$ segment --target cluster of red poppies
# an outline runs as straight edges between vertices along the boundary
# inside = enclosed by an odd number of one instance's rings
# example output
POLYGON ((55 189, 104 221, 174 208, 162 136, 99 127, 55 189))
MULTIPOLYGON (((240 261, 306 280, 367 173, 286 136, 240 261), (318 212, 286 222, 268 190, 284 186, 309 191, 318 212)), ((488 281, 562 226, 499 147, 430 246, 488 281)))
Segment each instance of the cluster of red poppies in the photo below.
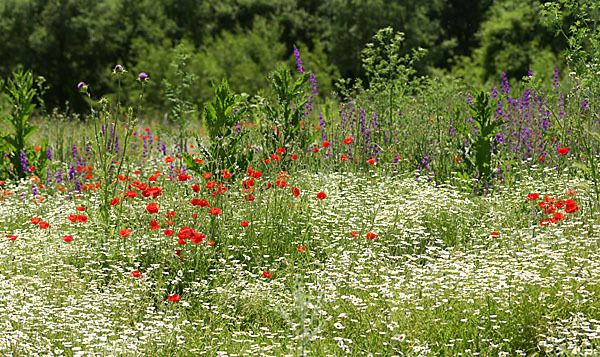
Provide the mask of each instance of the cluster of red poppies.
MULTIPOLYGON (((537 205, 544 215, 551 215, 551 216, 542 218, 539 222, 540 225, 545 226, 564 220, 566 215, 558 210, 564 209, 564 213, 574 213, 580 210, 577 202, 571 199, 559 200, 552 196, 546 195, 537 205)), ((540 196, 538 193, 530 193, 527 197, 527 201, 537 201, 540 196)), ((566 196, 575 195, 575 191, 569 190, 566 196)))

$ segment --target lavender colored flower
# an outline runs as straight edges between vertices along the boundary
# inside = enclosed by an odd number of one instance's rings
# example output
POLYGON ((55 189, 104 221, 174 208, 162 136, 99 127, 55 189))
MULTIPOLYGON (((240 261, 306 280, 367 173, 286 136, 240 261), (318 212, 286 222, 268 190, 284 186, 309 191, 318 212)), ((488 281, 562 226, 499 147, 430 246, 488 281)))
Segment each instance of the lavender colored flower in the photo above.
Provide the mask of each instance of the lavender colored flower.
POLYGON ((47 156, 47 160, 49 161, 52 161, 52 155, 50 147, 49 149, 48 147, 46 152, 47 156))
POLYGON ((82 81, 83 82, 79 82, 77 86, 77 89, 81 90, 86 88, 84 88, 86 85, 86 83, 82 81))
POLYGON ((86 137, 86 155, 89 159, 91 156, 91 148, 89 142, 89 137, 86 137))
POLYGON ((140 72, 138 76, 138 78, 142 81, 146 80, 148 77, 148 75, 144 72, 140 72))
POLYGON ((119 73, 123 71, 123 69, 122 65, 118 64, 114 67, 114 72, 115 72, 119 73))
POLYGON ((305 74, 303 64, 300 55, 299 51, 295 46, 294 48, 294 53, 296 61, 297 69, 301 74, 305 74))
POLYGON ((314 73, 311 73, 310 79, 311 85, 311 92, 316 95, 318 96, 319 95, 318 90, 318 88, 316 80, 314 73))
POLYGON ((503 84, 502 82, 503 88, 503 92, 508 96, 510 93, 510 87, 509 82, 506 76, 506 72, 505 74, 503 71, 502 76, 503 84))
POLYGON ((29 170, 29 165, 27 161, 26 156, 24 152, 21 152, 20 157, 20 159, 22 167, 24 173, 27 173, 29 170))
POLYGON ((72 165, 68 173, 68 174, 70 181, 73 181, 75 179, 76 175, 76 169, 74 165, 72 165))

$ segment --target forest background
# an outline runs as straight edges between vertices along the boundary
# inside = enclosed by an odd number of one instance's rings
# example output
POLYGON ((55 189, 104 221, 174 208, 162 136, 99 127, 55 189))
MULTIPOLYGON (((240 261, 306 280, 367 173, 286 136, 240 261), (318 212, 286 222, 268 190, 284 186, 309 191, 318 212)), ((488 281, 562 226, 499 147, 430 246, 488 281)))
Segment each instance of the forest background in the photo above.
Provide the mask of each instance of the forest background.
MULTIPOLYGON (((118 62, 134 73, 147 72, 152 80, 146 89, 146 114, 161 115, 168 111, 169 99, 163 95, 165 85, 177 82, 177 54, 185 54, 184 70, 195 77, 189 88, 190 103, 200 107, 213 96, 212 84, 226 78, 235 92, 260 94, 268 90, 267 74, 282 65, 294 68, 294 46, 300 50, 305 67, 316 75, 322 95, 331 96, 338 78, 360 79, 368 86, 361 62, 361 52, 377 30, 389 26, 406 34, 401 53, 406 54, 417 48, 425 48, 428 54, 415 64, 418 75, 452 76, 476 87, 489 82, 497 84, 503 71, 509 79, 519 79, 532 70, 541 78, 554 76, 554 67, 565 64, 562 53, 568 40, 554 36, 553 31, 541 23, 540 10, 544 2, 533 0, 404 0, 400 1, 366 0, 279 0, 224 0, 220 1, 178 0, 3 0, 0 6, 0 78, 7 78, 18 68, 32 70, 38 79, 45 107, 77 112, 87 107, 84 99, 74 88, 81 81, 91 84, 94 96, 110 96, 118 91, 109 74, 118 62)), ((139 87, 126 90, 132 99, 137 98, 139 87)), ((566 12, 562 19, 566 25, 572 19, 566 12)))

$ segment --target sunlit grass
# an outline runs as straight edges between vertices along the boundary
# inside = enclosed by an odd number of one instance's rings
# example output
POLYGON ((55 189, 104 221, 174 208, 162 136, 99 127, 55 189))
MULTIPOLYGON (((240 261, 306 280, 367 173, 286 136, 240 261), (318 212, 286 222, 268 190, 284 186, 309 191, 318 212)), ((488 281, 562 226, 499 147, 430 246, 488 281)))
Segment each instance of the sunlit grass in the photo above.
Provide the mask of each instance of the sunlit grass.
POLYGON ((215 198, 191 192, 189 183, 162 181, 163 195, 154 200, 140 197, 126 200, 121 221, 107 231, 93 216, 99 204, 90 191, 78 199, 67 200, 64 192, 46 195, 43 203, 31 204, 28 183, 4 186, 14 192, 1 205, 0 233, 19 236, 16 240, 3 239, 0 248, 0 319, 5 333, 0 334, 0 352, 15 355, 198 355, 360 355, 378 352, 384 355, 405 354, 488 355, 575 354, 598 353, 600 260, 598 254, 598 220, 584 209, 551 226, 540 226, 533 210, 538 205, 526 200, 527 194, 537 192, 562 198, 577 183, 565 176, 543 181, 530 177, 517 186, 486 197, 475 197, 456 189, 415 181, 413 177, 392 177, 384 175, 290 173, 289 185, 300 188, 301 195, 293 197, 290 187, 276 188, 275 177, 263 177, 256 183, 255 201, 247 201, 239 190, 241 177, 233 178, 226 196, 215 198), (178 245, 176 235, 186 225, 207 236, 201 244, 178 245), (208 198, 224 212, 216 217, 188 203, 192 197, 208 198), (73 223, 65 218, 84 205, 90 221, 73 223), (51 225, 46 231, 28 222, 38 216, 51 225), (148 202, 159 202, 159 213, 150 215, 145 209, 148 202), (173 226, 167 226, 165 212, 176 211, 173 226), (118 232, 125 227, 133 229, 130 236, 122 239, 118 232), (163 226, 151 231, 150 219, 157 219, 163 226), (176 303, 166 299, 175 292, 183 297, 176 303), (177 232, 171 238, 162 233, 167 227, 177 232), (61 238, 72 234, 75 241, 67 243, 61 238), (318 191, 328 194, 322 201, 316 198, 318 191), (366 239, 369 232, 379 235, 372 240, 366 239), (130 276, 137 269, 144 277, 130 276))

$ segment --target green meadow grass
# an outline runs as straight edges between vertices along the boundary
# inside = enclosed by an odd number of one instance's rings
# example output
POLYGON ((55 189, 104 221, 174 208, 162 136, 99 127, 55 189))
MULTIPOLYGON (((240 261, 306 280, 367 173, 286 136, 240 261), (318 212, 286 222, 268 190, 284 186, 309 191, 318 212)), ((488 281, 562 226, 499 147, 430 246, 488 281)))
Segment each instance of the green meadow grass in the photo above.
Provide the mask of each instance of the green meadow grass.
MULTIPOLYGON (((99 208, 98 191, 83 191, 79 199, 68 199, 68 194, 60 191, 41 193, 45 201, 33 204, 30 182, 7 182, 0 188, 14 193, 0 203, 0 345, 0 354, 12 356, 48 355, 65 356, 186 356, 190 355, 265 356, 422 355, 461 356, 597 355, 600 350, 600 301, 599 219, 583 204, 588 199, 578 192, 581 210, 550 226, 541 226, 534 210, 545 194, 566 200, 566 191, 581 182, 549 170, 545 176, 533 171, 516 186, 497 191, 486 197, 476 197, 449 185, 439 187, 415 180, 413 176, 389 176, 372 170, 369 174, 345 173, 315 174, 304 171, 290 172, 286 188, 276 187, 276 176, 256 179, 255 201, 245 201, 240 177, 229 178, 227 192, 214 198, 203 188, 198 195, 191 190, 189 182, 168 181, 163 174, 155 184, 163 188, 163 195, 155 199, 140 197, 125 200, 119 222, 106 228, 95 218, 99 208), (202 243, 179 245, 176 235, 186 225, 207 236, 202 243), (189 204, 191 198, 206 198, 223 212, 216 216, 189 204), (70 222, 67 215, 86 214, 89 222, 70 222), (145 208, 150 201, 159 203, 159 213, 149 214, 145 208), (49 223, 47 230, 29 222, 35 216, 49 223), (525 199, 531 191, 541 194, 536 203, 525 199), (167 225, 166 212, 175 211, 172 227, 167 225), (151 218, 161 222, 161 229, 151 230, 151 218), (133 233, 123 239, 118 232, 128 227, 133 233), (170 238, 162 232, 168 227, 176 232, 170 238), (299 197, 292 195, 290 185, 300 189, 299 197), (175 293, 182 297, 175 303, 167 298, 175 293), (73 242, 63 242, 64 235, 73 235, 73 242), (322 201, 315 197, 320 191, 327 195, 322 201), (3 237, 11 234, 19 237, 13 241, 3 237), (130 275, 138 269, 143 278, 130 275), (367 232, 378 236, 367 240, 367 232)), ((131 177, 144 180, 155 168, 131 177)))

